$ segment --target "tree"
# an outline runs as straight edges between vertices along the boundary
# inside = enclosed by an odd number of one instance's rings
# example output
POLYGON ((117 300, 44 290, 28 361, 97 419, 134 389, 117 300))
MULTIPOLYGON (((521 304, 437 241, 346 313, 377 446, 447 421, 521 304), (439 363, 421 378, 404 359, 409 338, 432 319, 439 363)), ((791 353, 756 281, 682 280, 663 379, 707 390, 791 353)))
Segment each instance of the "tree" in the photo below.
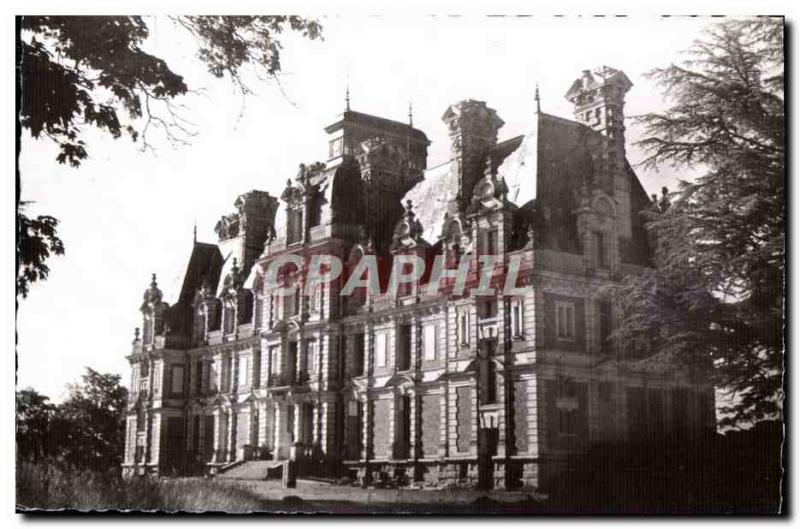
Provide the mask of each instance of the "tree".
POLYGON ((647 353, 640 366, 658 370, 679 361, 694 368, 709 368, 717 386, 734 394, 733 404, 725 407, 723 424, 732 425, 776 416, 781 408, 783 351, 785 179, 783 67, 783 29, 781 19, 761 18, 727 21, 715 26, 689 50, 689 60, 650 72, 673 103, 664 113, 650 113, 638 118, 645 127, 645 137, 638 143, 649 152, 644 164, 652 169, 662 165, 701 168, 702 174, 692 182, 682 181, 668 203, 644 212, 654 251, 654 267, 641 276, 628 278, 618 293, 625 315, 616 333, 624 348, 647 353))
POLYGON ((18 457, 37 461, 51 453, 51 445, 50 428, 54 415, 56 407, 50 402, 48 397, 40 394, 30 387, 16 392, 16 440, 18 457))
MULTIPOLYGON (((174 144, 185 144, 194 133, 189 122, 181 116, 173 100, 190 90, 181 75, 173 71, 164 60, 148 53, 142 47, 149 35, 149 27, 142 16, 103 17, 26 16, 17 18, 18 139, 24 127, 35 138, 47 137, 59 146, 57 162, 77 167, 89 154, 82 132, 93 127, 116 138, 125 135, 149 148, 148 133, 156 127, 174 144)), ((211 75, 218 78, 229 78, 245 93, 251 92, 241 75, 249 66, 259 78, 276 80, 281 68, 281 34, 286 30, 295 31, 312 40, 321 37, 321 26, 317 21, 296 16, 184 16, 171 18, 175 23, 189 31, 198 44, 198 58, 206 64, 211 75)), ((18 210, 18 292, 25 298, 29 283, 47 278, 48 270, 45 263, 51 252, 63 254, 63 246, 55 235, 57 221, 48 215, 32 220, 18 210), (49 241, 49 246, 36 243, 43 240, 49 241)), ((18 202, 20 177, 17 169, 18 202)))
POLYGON ((119 467, 124 449, 125 415, 127 391, 120 383, 120 375, 112 374, 102 374, 87 367, 81 383, 69 386, 69 397, 57 408, 62 421, 64 443, 61 451, 65 459, 79 466, 99 470, 119 467))

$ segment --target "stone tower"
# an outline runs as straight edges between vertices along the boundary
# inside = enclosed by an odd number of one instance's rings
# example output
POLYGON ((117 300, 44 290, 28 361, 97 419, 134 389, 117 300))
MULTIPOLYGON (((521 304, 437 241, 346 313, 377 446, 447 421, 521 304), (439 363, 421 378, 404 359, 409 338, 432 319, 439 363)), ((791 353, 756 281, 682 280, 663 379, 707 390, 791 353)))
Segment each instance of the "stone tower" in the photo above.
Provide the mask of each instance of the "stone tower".
POLYGON ((607 137, 612 143, 612 157, 617 163, 621 163, 625 158, 624 100, 627 92, 633 84, 623 72, 607 66, 603 66, 593 71, 584 70, 580 78, 576 79, 565 96, 574 106, 574 113, 576 120, 583 123, 607 137))
POLYGON ((219 240, 219 246, 225 259, 229 255, 236 258, 242 271, 248 272, 252 264, 262 252, 266 241, 275 236, 274 227, 275 216, 278 206, 278 199, 267 192, 258 190, 253 190, 239 196, 234 203, 237 212, 221 217, 215 227, 219 240))
POLYGON ((451 172, 458 177, 453 180, 453 188, 448 190, 451 201, 448 212, 452 215, 462 212, 472 196, 474 185, 483 176, 484 158, 488 152, 497 143, 497 133, 504 123, 498 116, 495 110, 488 107, 485 102, 470 99, 451 105, 441 118, 447 124, 451 147, 451 172))

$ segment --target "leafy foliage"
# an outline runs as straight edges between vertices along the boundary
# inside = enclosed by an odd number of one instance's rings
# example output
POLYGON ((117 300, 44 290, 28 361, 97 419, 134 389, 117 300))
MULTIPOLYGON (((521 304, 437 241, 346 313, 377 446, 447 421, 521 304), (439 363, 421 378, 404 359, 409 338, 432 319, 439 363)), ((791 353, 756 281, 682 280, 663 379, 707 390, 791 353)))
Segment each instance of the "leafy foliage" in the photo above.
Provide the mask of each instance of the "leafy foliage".
POLYGON ((641 361, 642 368, 666 368, 676 360, 697 368, 709 368, 718 386, 734 394, 733 404, 725 409, 727 424, 755 421, 779 413, 782 384, 784 280, 784 231, 785 177, 783 75, 783 27, 779 19, 729 20, 714 27, 690 51, 690 60, 650 72, 675 103, 665 112, 648 114, 638 118, 646 127, 646 137, 638 143, 648 150, 647 166, 700 167, 704 173, 693 182, 682 181, 670 204, 644 212, 654 248, 654 268, 640 277, 629 278, 618 294, 626 314, 617 335, 629 350, 656 353, 641 361))
POLYGON ((52 452, 51 447, 50 428, 57 407, 49 401, 48 397, 41 395, 32 388, 26 388, 16 393, 16 403, 17 425, 16 434, 18 455, 25 459, 39 460, 52 452))
MULTIPOLYGON (((165 60, 146 52, 143 47, 150 33, 147 22, 141 16, 25 16, 18 19, 20 37, 17 46, 17 68, 19 92, 18 111, 19 125, 35 138, 47 137, 58 145, 57 162, 77 168, 90 155, 82 132, 92 127, 117 138, 124 135, 152 149, 147 132, 158 128, 172 145, 186 144, 195 133, 189 121, 184 118, 174 100, 190 91, 182 76, 172 70, 165 60)), ((286 31, 295 31, 311 40, 321 38, 321 25, 316 21, 296 16, 184 16, 172 18, 196 38, 199 59, 205 63, 213 77, 228 77, 244 92, 250 92, 240 74, 249 65, 262 80, 264 76, 276 81, 281 68, 279 36, 286 31)), ((30 283, 46 279, 49 270, 45 263, 52 253, 63 254, 63 245, 56 235, 56 219, 46 216, 30 219, 20 213, 18 292, 25 297, 30 283)))
POLYGON ((100 470, 119 467, 124 447, 124 421, 127 390, 120 385, 120 375, 102 374, 88 368, 80 384, 71 385, 69 397, 60 405, 51 404, 48 399, 30 388, 17 392, 17 444, 20 458, 29 459, 56 458, 81 468, 100 470))
POLYGON ((18 261, 17 292, 25 298, 28 292, 30 283, 46 279, 49 273, 49 266, 45 263, 51 254, 62 255, 64 251, 63 243, 57 235, 56 228, 59 221, 52 216, 43 215, 32 219, 19 210, 17 215, 18 223, 18 248, 17 257, 18 261))

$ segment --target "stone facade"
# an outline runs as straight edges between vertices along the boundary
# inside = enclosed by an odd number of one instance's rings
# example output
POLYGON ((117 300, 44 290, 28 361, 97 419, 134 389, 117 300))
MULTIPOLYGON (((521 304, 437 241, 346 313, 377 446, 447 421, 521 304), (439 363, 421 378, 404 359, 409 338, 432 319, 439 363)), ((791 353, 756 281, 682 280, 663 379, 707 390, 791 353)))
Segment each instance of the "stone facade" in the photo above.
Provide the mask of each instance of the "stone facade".
POLYGON ((622 72, 605 67, 577 78, 566 95, 575 106, 575 122, 535 111, 528 134, 497 142, 502 120, 484 102, 469 100, 449 106, 443 117, 452 144, 449 162, 427 169, 427 136, 410 125, 349 110, 325 130, 331 135, 327 162, 303 165, 278 198, 257 190, 238 196, 234 212, 219 219, 217 245, 195 242, 175 302, 167 303, 154 277, 143 298, 143 327, 133 343, 125 464, 128 473, 215 473, 241 460, 255 459, 295 460, 299 475, 350 476, 367 482, 397 477, 400 481, 505 488, 544 488, 571 460, 598 442, 626 441, 651 434, 700 431, 715 428, 714 387, 679 370, 657 373, 637 369, 636 355, 621 350, 608 338, 621 314, 607 296, 607 287, 626 275, 640 273, 649 261, 649 249, 639 212, 651 204, 625 157, 623 103, 631 83, 622 72), (445 278, 438 293, 427 292, 422 281, 401 287, 393 294, 371 294, 359 289, 344 297, 339 290, 365 254, 377 256, 383 286, 393 260, 417 255, 430 262, 440 254, 450 268, 464 255, 475 262, 483 253, 504 256, 492 284, 502 283, 512 258, 522 262, 514 294, 472 295, 479 278, 470 273, 463 295, 445 278), (345 265, 340 280, 308 286, 308 267, 283 266, 276 285, 264 279, 269 264, 289 253, 309 259, 319 255, 337 256, 345 265))

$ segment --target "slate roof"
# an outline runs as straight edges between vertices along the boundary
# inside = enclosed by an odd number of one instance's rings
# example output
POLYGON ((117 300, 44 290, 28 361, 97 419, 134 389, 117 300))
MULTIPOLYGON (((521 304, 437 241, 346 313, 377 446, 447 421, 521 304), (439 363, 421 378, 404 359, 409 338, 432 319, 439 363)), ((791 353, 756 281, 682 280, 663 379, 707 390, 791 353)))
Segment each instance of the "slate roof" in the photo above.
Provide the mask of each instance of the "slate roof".
MULTIPOLYGON (((592 148, 604 139, 602 135, 583 124, 543 113, 538 113, 528 133, 498 143, 490 152, 499 177, 504 178, 509 189, 508 199, 517 206, 522 206, 538 199, 540 205, 549 207, 553 213, 550 224, 554 232, 552 245, 565 246, 554 241, 575 235, 570 233, 574 221, 569 214, 574 207, 573 190, 578 188, 582 179, 590 179, 593 173, 592 148)), ((429 243, 434 244, 438 241, 447 205, 456 176, 450 172, 450 161, 425 171, 425 179, 412 189, 404 198, 413 200, 414 210, 424 229, 423 236, 429 243)))
POLYGON ((190 319, 192 314, 191 305, 197 291, 206 280, 215 289, 220 281, 223 262, 218 246, 214 244, 195 242, 186 266, 180 277, 180 288, 177 300, 171 304, 169 319, 172 332, 178 334, 188 334, 191 329, 190 319))

